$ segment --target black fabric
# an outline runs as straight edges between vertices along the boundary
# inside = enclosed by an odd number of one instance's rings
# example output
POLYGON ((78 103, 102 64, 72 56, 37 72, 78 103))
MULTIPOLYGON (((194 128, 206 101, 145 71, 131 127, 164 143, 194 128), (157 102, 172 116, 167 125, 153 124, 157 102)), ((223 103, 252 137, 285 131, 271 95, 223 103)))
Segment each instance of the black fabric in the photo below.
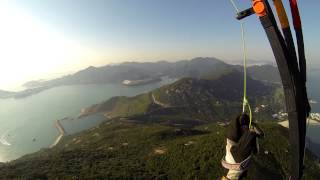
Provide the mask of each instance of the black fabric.
POLYGON ((236 146, 233 146, 230 150, 236 162, 239 163, 246 159, 247 158, 253 153, 257 153, 257 149, 256 142, 257 135, 256 133, 249 130, 248 130, 244 132, 244 133, 241 137, 238 143, 240 143, 236 146))
POLYGON ((227 135, 226 137, 231 140, 235 142, 238 142, 241 136, 241 132, 240 127, 239 118, 240 116, 237 117, 237 118, 231 121, 229 126, 228 127, 227 131, 227 135))
POLYGON ((244 131, 249 124, 249 116, 247 114, 243 113, 244 114, 239 115, 236 119, 232 120, 228 128, 227 133, 227 138, 235 142, 238 142, 241 137, 243 133, 242 131, 244 131))
POLYGON ((248 171, 247 170, 245 171, 240 175, 239 180, 241 180, 245 178, 246 176, 247 178, 248 171))
POLYGON ((264 135, 263 134, 263 133, 261 129, 254 123, 251 124, 261 131, 262 133, 257 134, 256 132, 252 131, 249 130, 249 126, 250 120, 249 116, 247 114, 243 113, 231 122, 228 128, 227 133, 227 138, 239 144, 231 148, 231 152, 236 162, 239 163, 246 159, 249 156, 253 153, 257 152, 256 142, 256 138, 264 135))
POLYGON ((250 120, 249 116, 245 113, 242 113, 239 118, 239 122, 241 126, 249 126, 250 120))

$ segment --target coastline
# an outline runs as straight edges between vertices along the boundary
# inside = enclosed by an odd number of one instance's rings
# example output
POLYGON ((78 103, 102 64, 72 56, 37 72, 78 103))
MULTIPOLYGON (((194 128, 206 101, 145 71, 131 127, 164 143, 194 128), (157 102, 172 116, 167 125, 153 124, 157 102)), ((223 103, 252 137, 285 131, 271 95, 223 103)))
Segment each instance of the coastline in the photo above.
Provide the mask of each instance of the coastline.
MULTIPOLYGON (((308 119, 307 123, 309 123, 309 125, 320 125, 320 121, 313 119, 308 119)), ((278 123, 278 124, 286 128, 289 128, 289 121, 288 120, 284 120, 279 122, 278 123)))
MULTIPOLYGON (((306 148, 312 152, 319 160, 320 158, 320 147, 318 143, 312 140, 311 139, 310 137, 306 137, 306 148)), ((320 121, 316 119, 308 119, 309 125, 320 126, 320 121)), ((279 122, 278 123, 278 124, 286 128, 289 128, 289 124, 288 120, 284 120, 279 122)))
POLYGON ((60 120, 58 120, 55 122, 55 126, 59 133, 59 135, 53 143, 54 144, 50 145, 50 148, 52 148, 57 145, 66 133, 65 129, 64 128, 60 122, 60 120))

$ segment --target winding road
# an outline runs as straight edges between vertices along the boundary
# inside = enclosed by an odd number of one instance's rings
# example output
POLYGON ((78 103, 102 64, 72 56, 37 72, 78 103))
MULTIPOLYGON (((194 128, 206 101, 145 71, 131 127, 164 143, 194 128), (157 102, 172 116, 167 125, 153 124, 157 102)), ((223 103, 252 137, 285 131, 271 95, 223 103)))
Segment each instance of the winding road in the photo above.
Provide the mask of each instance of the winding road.
POLYGON ((170 107, 170 106, 161 102, 156 99, 153 93, 152 94, 152 98, 154 103, 162 107, 170 107))

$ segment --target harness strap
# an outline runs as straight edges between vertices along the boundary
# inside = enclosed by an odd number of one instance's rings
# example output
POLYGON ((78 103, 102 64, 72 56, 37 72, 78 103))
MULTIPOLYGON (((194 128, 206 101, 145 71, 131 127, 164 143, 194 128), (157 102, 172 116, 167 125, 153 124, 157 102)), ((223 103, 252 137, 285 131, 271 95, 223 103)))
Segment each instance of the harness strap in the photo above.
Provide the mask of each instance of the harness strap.
POLYGON ((248 169, 249 166, 251 162, 252 157, 250 155, 249 157, 242 161, 243 162, 237 163, 229 163, 225 161, 225 156, 221 161, 221 165, 225 168, 231 170, 243 171, 247 169, 248 169))

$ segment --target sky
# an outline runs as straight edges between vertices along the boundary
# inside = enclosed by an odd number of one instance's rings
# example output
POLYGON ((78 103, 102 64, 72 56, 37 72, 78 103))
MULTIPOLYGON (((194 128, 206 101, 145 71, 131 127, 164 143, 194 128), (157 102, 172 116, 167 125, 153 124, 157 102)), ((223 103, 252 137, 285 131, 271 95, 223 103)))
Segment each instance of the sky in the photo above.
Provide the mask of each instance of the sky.
MULTIPOLYGON (((215 57, 227 61, 241 60, 242 56, 240 26, 238 21, 234 18, 235 12, 228 0, 95 0, 0 0, 0 90, 17 90, 25 81, 52 78, 74 72, 89 66, 100 66, 112 63, 118 63, 126 61, 156 61, 160 60, 175 61, 183 59, 190 59, 196 57, 215 57)), ((304 29, 307 59, 309 67, 320 67, 319 35, 320 21, 320 15, 318 11, 320 1, 316 0, 298 1, 304 29)), ((244 19, 245 25, 248 59, 263 61, 275 61, 268 41, 257 17, 252 16, 244 19)), ((249 8, 250 4, 249 0, 235 0, 241 9, 249 8)), ((285 6, 289 7, 287 0, 284 0, 285 6)))

